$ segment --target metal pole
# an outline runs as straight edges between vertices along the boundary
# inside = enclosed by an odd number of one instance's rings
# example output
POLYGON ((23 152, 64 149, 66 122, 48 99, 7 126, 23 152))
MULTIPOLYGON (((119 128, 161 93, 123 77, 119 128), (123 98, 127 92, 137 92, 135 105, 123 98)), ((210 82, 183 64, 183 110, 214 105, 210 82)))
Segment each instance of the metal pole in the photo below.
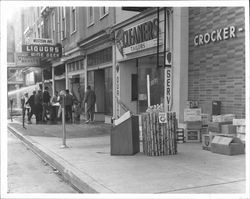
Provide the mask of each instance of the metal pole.
POLYGON ((21 98, 22 110, 22 120, 23 128, 25 128, 25 106, 24 108, 25 104, 25 99, 23 98, 21 98))
POLYGON ((61 103, 62 109, 62 121, 63 133, 62 140, 62 144, 61 148, 68 148, 66 144, 66 135, 65 120, 65 95, 62 95, 62 105, 61 103))
POLYGON ((11 110, 10 114, 11 120, 11 122, 13 122, 12 115, 13 101, 12 97, 10 100, 11 110))

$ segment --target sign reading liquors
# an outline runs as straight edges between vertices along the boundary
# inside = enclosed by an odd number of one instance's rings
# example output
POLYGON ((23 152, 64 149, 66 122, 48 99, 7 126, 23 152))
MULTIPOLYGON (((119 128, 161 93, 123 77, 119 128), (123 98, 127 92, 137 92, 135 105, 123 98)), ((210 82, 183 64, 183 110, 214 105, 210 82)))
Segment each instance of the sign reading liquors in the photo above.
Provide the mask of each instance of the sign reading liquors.
POLYGON ((56 45, 22 45, 22 51, 24 52, 28 52, 30 56, 42 57, 53 58, 57 58, 61 57, 62 52, 62 48, 60 44, 56 45))
MULTIPOLYGON (((213 30, 213 31, 202 34, 197 34, 194 38, 194 44, 195 46, 199 46, 207 44, 211 42, 216 42, 224 40, 231 39, 236 37, 236 30, 235 26, 229 26, 224 28, 213 30)), ((239 31, 242 31, 240 28, 239 31)))
POLYGON ((28 54, 30 53, 16 53, 15 55, 16 65, 19 66, 31 67, 35 67, 40 66, 40 58, 38 57, 32 57, 28 54))
POLYGON ((149 48, 153 47, 157 45, 157 38, 158 24, 158 20, 156 17, 155 19, 148 21, 142 23, 125 30, 120 29, 116 34, 116 43, 118 48, 122 55, 143 50, 149 48))

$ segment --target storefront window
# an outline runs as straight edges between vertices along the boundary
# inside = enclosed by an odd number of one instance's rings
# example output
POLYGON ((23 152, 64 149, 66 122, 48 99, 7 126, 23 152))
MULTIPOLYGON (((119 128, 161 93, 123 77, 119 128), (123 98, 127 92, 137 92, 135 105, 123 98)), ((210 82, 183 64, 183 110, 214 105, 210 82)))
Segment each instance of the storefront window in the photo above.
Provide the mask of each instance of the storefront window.
MULTIPOLYGON (((139 112, 145 112, 148 106, 147 101, 147 75, 149 75, 150 79, 150 97, 151 105, 155 105, 158 104, 163 103, 164 93, 164 68, 162 67, 157 67, 157 58, 156 55, 140 58, 138 60, 138 90, 139 94, 138 98, 139 102, 139 112)), ((160 56, 159 63, 159 65, 163 65, 163 58, 164 57, 160 56)))

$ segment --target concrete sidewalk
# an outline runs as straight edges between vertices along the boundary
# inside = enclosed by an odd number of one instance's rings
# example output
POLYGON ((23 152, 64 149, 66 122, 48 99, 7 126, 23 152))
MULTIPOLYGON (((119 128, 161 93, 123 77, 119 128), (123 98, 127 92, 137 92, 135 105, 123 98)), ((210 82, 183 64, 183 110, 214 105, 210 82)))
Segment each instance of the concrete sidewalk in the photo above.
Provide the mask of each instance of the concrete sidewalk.
POLYGON ((21 124, 17 122, 8 122, 8 129, 28 145, 41 157, 54 167, 58 169, 69 182, 82 192, 87 193, 187 193, 191 194, 200 193, 208 194, 216 193, 229 194, 227 193, 245 194, 246 188, 245 155, 227 156, 213 153, 201 149, 201 143, 190 143, 178 144, 178 154, 170 156, 152 157, 146 156, 141 152, 133 156, 110 156, 110 127, 103 124, 90 125, 74 124, 67 125, 67 144, 70 148, 61 149, 62 139, 60 136, 62 129, 61 125, 26 125, 27 129, 23 129, 21 124))

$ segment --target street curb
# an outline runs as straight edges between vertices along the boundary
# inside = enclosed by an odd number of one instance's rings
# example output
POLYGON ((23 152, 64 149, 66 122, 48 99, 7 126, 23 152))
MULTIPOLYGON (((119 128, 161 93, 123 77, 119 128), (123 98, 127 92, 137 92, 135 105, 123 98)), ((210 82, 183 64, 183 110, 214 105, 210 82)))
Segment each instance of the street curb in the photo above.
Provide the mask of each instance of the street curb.
POLYGON ((74 187, 78 189, 80 192, 85 193, 114 193, 113 191, 109 189, 87 174, 81 171, 65 160, 39 143, 35 141, 29 136, 22 135, 17 129, 8 125, 8 130, 12 133, 18 138, 30 147, 35 154, 36 154, 42 159, 53 167, 57 169, 62 175, 64 179, 74 187))

